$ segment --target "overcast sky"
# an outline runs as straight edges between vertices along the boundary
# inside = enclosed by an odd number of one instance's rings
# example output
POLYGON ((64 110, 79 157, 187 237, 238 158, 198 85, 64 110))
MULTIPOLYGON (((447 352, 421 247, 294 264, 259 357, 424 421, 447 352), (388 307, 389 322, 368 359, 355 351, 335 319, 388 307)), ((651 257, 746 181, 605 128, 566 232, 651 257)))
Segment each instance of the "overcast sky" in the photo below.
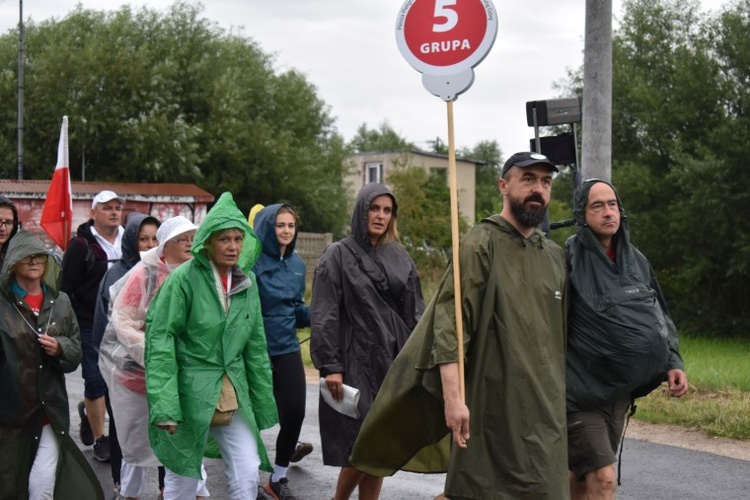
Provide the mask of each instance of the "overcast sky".
MULTIPOLYGON (((339 132, 349 141, 363 122, 373 129, 386 120, 396 132, 421 148, 429 148, 428 142, 438 137, 447 142, 447 116, 446 103, 423 88, 420 74, 402 58, 395 41, 395 20, 403 0, 204 0, 204 16, 224 28, 239 31, 255 39, 266 53, 274 54, 277 69, 299 69, 317 89, 318 94, 329 106, 339 132)), ((534 130, 526 125, 525 105, 527 101, 561 97, 552 85, 565 77, 568 70, 582 65, 585 12, 585 0, 494 0, 499 22, 497 39, 489 55, 475 70, 476 78, 473 86, 454 103, 455 138, 457 147, 471 147, 483 140, 497 140, 505 157, 517 151, 527 150, 534 130)), ((39 21, 53 17, 61 18, 76 7, 77 0, 27 0, 23 2, 24 18, 39 21)), ((173 2, 166 0, 80 0, 84 8, 105 10, 127 4, 163 10, 173 2)), ((18 0, 0 0, 0 31, 4 33, 18 24, 19 6, 18 0)), ((703 9, 718 9, 726 0, 702 0, 703 9)), ((621 0, 613 0, 615 19, 621 15, 621 0)))

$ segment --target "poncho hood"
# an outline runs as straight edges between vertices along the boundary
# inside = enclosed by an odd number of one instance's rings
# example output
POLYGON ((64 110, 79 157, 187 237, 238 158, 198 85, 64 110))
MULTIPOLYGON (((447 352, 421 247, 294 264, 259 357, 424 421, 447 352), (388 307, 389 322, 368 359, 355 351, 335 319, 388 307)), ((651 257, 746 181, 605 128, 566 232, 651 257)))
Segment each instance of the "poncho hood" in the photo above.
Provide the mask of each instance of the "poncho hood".
POLYGON ((575 219, 578 234, 584 244, 591 243, 592 239, 601 247, 595 234, 591 230, 586 222, 586 210, 589 193, 593 185, 599 183, 603 183, 611 187, 615 194, 620 212, 620 227, 615 235, 613 239, 616 244, 624 237, 629 243, 629 232, 627 216, 621 199, 615 187, 609 182, 602 179, 592 178, 584 181, 577 189, 574 196, 573 218, 575 219))
MULTIPOLYGON (((576 191, 574 198, 573 216, 576 222, 577 233, 572 237, 577 239, 581 245, 592 251, 605 255, 606 251, 596 235, 586 222, 586 208, 590 191, 594 184, 603 183, 611 187, 615 193, 620 213, 620 227, 613 237, 616 251, 616 260, 620 265, 623 273, 631 273, 633 269, 637 267, 635 260, 635 250, 631 243, 628 222, 625 209, 616 188, 610 182, 600 179, 592 178, 583 182, 576 191)), ((643 279, 639 275, 636 279, 643 279)))
POLYGON ((131 269, 140 259, 140 253, 138 250, 138 234, 141 228, 145 224, 154 224, 158 227, 161 225, 157 218, 138 212, 134 212, 129 215, 121 243, 122 255, 121 260, 126 269, 131 269))
MULTIPOLYGON (((253 229, 261 242, 263 254, 277 260, 281 258, 279 245, 275 230, 275 223, 279 210, 283 207, 291 207, 290 205, 282 204, 274 204, 266 207, 259 211, 254 219, 253 225, 253 229)), ((286 250, 286 256, 291 255, 294 251, 297 239, 297 233, 295 230, 295 235, 292 241, 286 250)))
POLYGON ((244 241, 237 265, 243 272, 248 273, 260 255, 261 249, 260 241, 249 225, 245 217, 234 202, 232 194, 228 192, 224 192, 200 225, 196 233, 191 251, 198 262, 208 267, 209 265, 205 249, 205 244, 213 233, 228 229, 237 229, 244 233, 244 241))
POLYGON ((391 197, 393 201, 392 221, 397 218, 397 202, 395 196, 389 188, 379 183, 369 183, 362 187, 359 192, 355 201, 353 213, 351 221, 351 236, 365 249, 369 248, 371 245, 367 230, 367 220, 368 212, 371 202, 380 195, 387 195, 391 197))
POLYGON ((574 214, 577 224, 577 233, 566 240, 567 261, 570 274, 571 294, 568 322, 568 348, 566 382, 568 411, 589 410, 627 398, 645 395, 658 385, 670 368, 682 368, 675 327, 669 315, 656 278, 646 258, 631 243, 624 209, 616 189, 608 182, 598 179, 591 179, 584 182, 576 193, 574 214), (620 227, 612 240, 616 244, 614 261, 610 258, 594 232, 585 222, 585 211, 591 187, 599 181, 611 186, 616 195, 621 217, 620 227))
POLYGON ((45 285, 53 289, 56 293, 59 291, 58 280, 60 273, 60 267, 39 238, 30 232, 20 229, 9 243, 4 265, 0 274, 0 287, 6 295, 9 293, 10 287, 14 278, 14 268, 19 261, 31 255, 46 254, 48 258, 44 273, 42 280, 45 285))

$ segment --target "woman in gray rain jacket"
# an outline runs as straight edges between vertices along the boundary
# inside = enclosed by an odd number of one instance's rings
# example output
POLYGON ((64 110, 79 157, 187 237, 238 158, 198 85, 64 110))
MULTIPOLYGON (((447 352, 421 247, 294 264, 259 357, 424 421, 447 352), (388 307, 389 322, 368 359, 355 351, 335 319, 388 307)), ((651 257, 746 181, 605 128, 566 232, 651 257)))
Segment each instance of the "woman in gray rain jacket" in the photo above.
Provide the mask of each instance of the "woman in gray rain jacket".
POLYGON ((73 372, 80 364, 81 352, 78 325, 68 297, 51 286, 60 270, 40 239, 26 231, 19 231, 9 245, 0 279, 0 417, 0 499, 49 498, 49 489, 53 489, 56 500, 104 499, 103 491, 92 469, 70 436, 69 408, 64 374, 73 372))
POLYGON ((362 424, 393 360, 402 348, 424 309, 420 283, 416 267, 403 246, 399 243, 396 225, 397 203, 391 191, 381 184, 369 183, 362 188, 357 197, 351 222, 351 236, 329 246, 319 260, 313 281, 311 356, 334 399, 341 398, 341 383, 354 387, 360 391, 358 407, 360 418, 353 418, 339 413, 321 399, 319 405, 319 420, 324 464, 341 467, 335 498, 347 498, 358 485, 361 499, 378 492, 383 480, 357 471, 349 462, 349 456, 362 424))

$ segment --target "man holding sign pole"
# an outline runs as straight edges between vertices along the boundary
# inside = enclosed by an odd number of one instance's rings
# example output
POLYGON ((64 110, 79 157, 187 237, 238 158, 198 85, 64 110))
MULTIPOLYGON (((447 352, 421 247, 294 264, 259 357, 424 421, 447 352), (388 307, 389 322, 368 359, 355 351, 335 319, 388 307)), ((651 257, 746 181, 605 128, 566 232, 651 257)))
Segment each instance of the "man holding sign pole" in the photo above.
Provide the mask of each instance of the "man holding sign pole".
POLYGON ((566 270, 563 250, 538 229, 550 200, 552 176, 559 169, 543 155, 524 152, 513 155, 504 165, 498 186, 503 199, 503 210, 473 227, 459 247, 453 130, 453 101, 474 83, 474 68, 491 49, 497 30, 497 16, 491 0, 406 0, 396 19, 396 40, 403 57, 421 74, 424 88, 447 102, 453 251, 453 260, 442 279, 439 289, 388 373, 356 440, 350 461, 356 469, 374 476, 393 475, 398 469, 419 472, 448 472, 444 491, 447 498, 520 500, 568 499, 565 394, 565 368, 566 270))
POLYGON ((459 258, 465 353, 466 403, 459 396, 458 344, 455 328, 453 266, 449 267, 434 297, 398 358, 394 362, 360 432, 352 456, 352 465, 368 474, 384 476, 401 469, 418 472, 447 472, 445 492, 446 498, 558 500, 568 498, 565 392, 565 364, 566 274, 563 250, 538 229, 550 199, 552 176, 558 168, 543 155, 525 152, 513 155, 504 166, 498 185, 503 198, 503 211, 478 223, 462 241, 459 258))

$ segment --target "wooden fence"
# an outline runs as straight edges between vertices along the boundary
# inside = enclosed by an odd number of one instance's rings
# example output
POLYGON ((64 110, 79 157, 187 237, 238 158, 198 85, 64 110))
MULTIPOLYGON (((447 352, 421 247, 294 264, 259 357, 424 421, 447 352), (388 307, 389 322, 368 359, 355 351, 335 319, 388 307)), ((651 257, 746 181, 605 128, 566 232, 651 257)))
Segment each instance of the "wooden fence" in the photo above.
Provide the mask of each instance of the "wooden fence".
POLYGON ((315 233, 299 232, 297 238, 295 249, 300 256, 305 261, 307 274, 306 278, 308 282, 312 280, 317 263, 319 258, 327 246, 332 243, 332 233, 315 233))

